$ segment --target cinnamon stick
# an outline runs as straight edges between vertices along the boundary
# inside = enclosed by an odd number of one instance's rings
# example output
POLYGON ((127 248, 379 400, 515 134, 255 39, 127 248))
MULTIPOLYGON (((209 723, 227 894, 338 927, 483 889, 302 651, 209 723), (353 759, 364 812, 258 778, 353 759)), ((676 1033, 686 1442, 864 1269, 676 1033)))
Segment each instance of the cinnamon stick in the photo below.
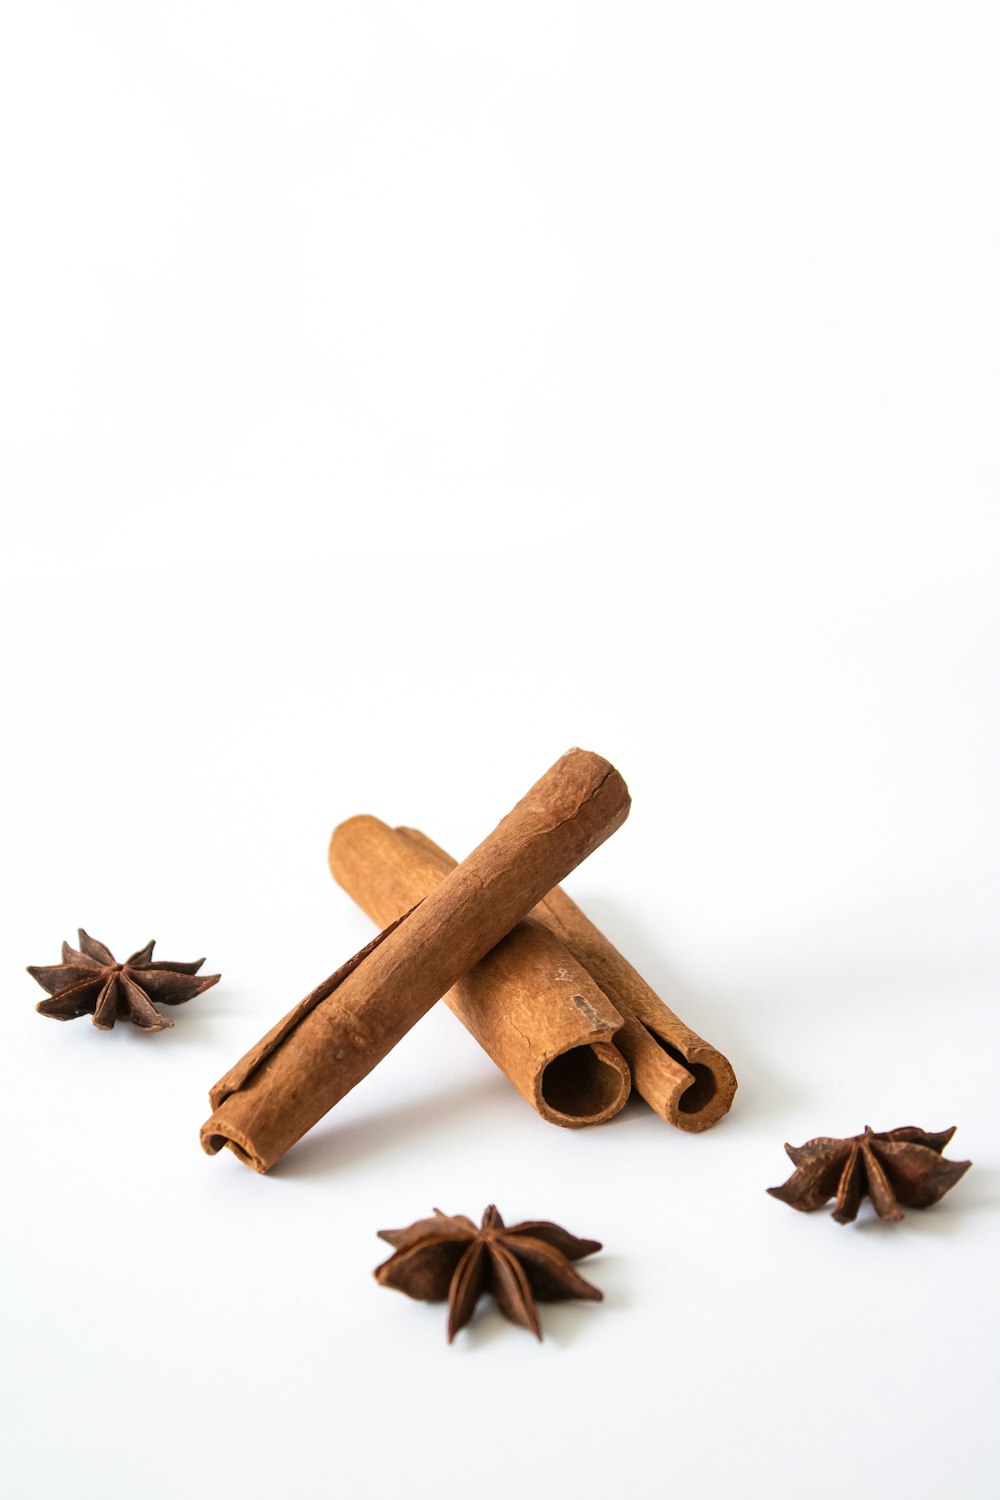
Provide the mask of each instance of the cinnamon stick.
POLYGON ((570 953, 584 966, 623 1017, 623 1025, 615 1039, 632 1072, 634 1088, 662 1119, 682 1130, 696 1132, 710 1128, 730 1110, 738 1083, 728 1058, 689 1028, 663 1001, 654 990, 562 889, 551 890, 531 913, 565 944, 570 953))
MULTIPOLYGON (((664 1121, 689 1133, 708 1129, 730 1110, 738 1083, 728 1058, 695 1033, 662 1001, 645 980, 563 890, 555 888, 534 909, 530 915, 557 937, 574 960, 583 966, 624 1019, 614 1044, 629 1065, 634 1089, 664 1121)), ((439 868, 452 868, 455 862, 424 834, 410 828, 398 828, 395 833, 439 868)), ((379 880, 378 872, 371 870, 368 879, 379 880)))
POLYGON ((603 757, 574 748, 556 762, 477 849, 409 913, 313 991, 264 1037, 211 1091, 212 1116, 201 1129, 202 1146, 211 1155, 226 1145, 243 1161, 264 1173, 378 1062, 426 1011, 521 920, 542 896, 617 829, 628 814, 630 799, 621 776, 603 757))
MULTIPOLYGON (((442 998, 536 1111, 552 1123, 573 1128, 606 1121, 625 1105, 632 1085, 628 1065, 611 1042, 623 1019, 587 972, 548 929, 535 920, 522 921, 442 998)), ((379 926, 396 919, 440 886, 456 863, 429 843, 421 844, 370 816, 357 816, 337 826, 330 841, 329 864, 335 879, 379 926)))

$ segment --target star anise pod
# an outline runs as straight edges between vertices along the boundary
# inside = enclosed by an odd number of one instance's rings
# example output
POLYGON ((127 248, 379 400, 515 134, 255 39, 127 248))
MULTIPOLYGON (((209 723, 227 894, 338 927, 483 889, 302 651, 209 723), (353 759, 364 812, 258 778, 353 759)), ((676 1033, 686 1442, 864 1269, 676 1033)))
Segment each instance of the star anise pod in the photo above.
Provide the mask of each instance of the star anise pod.
POLYGON ((62 964, 48 967, 28 966, 28 971, 52 998, 39 1002, 36 1007, 41 1014, 64 1021, 91 1013, 95 1027, 109 1031, 118 1019, 127 1019, 144 1031, 159 1031, 173 1026, 173 1021, 160 1013, 151 1002, 173 1005, 184 1002, 218 982, 220 975, 196 976, 205 959, 190 962, 152 961, 154 940, 119 964, 107 947, 79 929, 79 950, 62 943, 62 964))
POLYGON ((419 1221, 404 1229, 379 1231, 379 1236, 394 1247, 396 1253, 373 1272, 380 1283, 423 1301, 449 1301, 448 1342, 469 1322, 480 1296, 491 1292, 501 1312, 512 1322, 542 1337, 535 1303, 579 1298, 602 1300, 602 1292, 579 1276, 571 1263, 602 1249, 600 1242, 577 1238, 551 1221, 526 1221, 507 1228, 495 1206, 485 1209, 480 1229, 467 1216, 447 1216, 435 1208, 433 1218, 419 1221))
POLYGON ((844 1139, 817 1137, 796 1148, 786 1144, 785 1150, 797 1169, 783 1185, 766 1190, 773 1196, 799 1210, 809 1212, 822 1207, 832 1196, 837 1198, 832 1216, 840 1225, 855 1221, 862 1198, 867 1195, 880 1219, 896 1222, 904 1217, 901 1206, 923 1209, 938 1201, 962 1176, 973 1163, 945 1160, 941 1154, 955 1133, 956 1126, 935 1134, 910 1126, 876 1134, 866 1125, 864 1134, 844 1139))

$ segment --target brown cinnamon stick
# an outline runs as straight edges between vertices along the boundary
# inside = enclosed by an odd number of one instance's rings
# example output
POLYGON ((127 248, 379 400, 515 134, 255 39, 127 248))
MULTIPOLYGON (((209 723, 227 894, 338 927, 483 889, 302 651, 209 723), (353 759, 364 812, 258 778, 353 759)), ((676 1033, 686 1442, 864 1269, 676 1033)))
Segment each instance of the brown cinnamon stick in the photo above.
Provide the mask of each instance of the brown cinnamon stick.
MULTIPOLYGON (((623 1019, 584 968, 568 952, 564 945, 541 923, 529 920, 518 924, 495 948, 456 983, 443 999, 532 1106, 548 1121, 573 1128, 610 1119, 626 1103, 632 1085, 628 1065, 611 1042, 623 1019)), ((357 816, 336 827, 331 839, 328 864, 336 880, 380 927, 396 919, 440 886, 456 862, 428 843, 421 844, 370 816, 357 816)))
MULTIPOLYGON (((561 889, 551 890, 530 914, 560 940, 571 956, 587 971, 623 1018, 622 1028, 615 1034, 615 1046, 629 1064, 634 1088, 662 1119, 682 1130, 696 1132, 709 1128, 729 1111, 738 1084, 733 1069, 724 1055, 691 1030, 659 997, 637 971, 561 889)), ((401 827, 396 833, 439 869, 454 867, 451 858, 420 831, 401 827)), ((380 882, 382 875, 372 867, 364 884, 380 882)), ((384 915, 399 915, 385 907, 384 915)), ((351 891, 363 906, 365 900, 351 891)))
POLYGON ((730 1110, 737 1087, 737 1079, 728 1059, 680 1020, 625 958, 562 889, 553 889, 531 913, 555 934, 586 969, 622 1015, 624 1023, 614 1040, 630 1065, 635 1089, 666 1122, 693 1133, 711 1127, 730 1110))
POLYGON ((575 748, 561 758, 501 822, 492 834, 423 901, 301 1002, 216 1085, 210 1096, 214 1112, 200 1132, 204 1149, 212 1155, 224 1145, 258 1171, 265 1172, 390 1050, 427 1009, 511 930, 541 897, 621 825, 629 811, 629 796, 622 778, 604 758, 575 748))

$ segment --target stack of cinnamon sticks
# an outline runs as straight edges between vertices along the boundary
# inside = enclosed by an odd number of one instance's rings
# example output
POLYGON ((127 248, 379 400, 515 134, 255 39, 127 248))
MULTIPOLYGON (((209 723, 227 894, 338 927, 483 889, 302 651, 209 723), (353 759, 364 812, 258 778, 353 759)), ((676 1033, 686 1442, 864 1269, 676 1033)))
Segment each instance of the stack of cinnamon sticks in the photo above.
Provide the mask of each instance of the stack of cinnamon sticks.
POLYGON ((202 1129, 202 1144, 210 1154, 224 1146, 263 1173, 372 1068, 441 996, 539 1114, 556 1124, 575 1127, 607 1121, 623 1106, 633 1089, 667 1122, 689 1132, 707 1129, 728 1111, 737 1085, 726 1057, 685 1026, 561 889, 558 883, 621 825, 629 811, 630 797, 620 774, 602 757, 574 748, 556 763, 461 865, 421 834, 360 815, 337 827, 328 852, 332 875, 384 931, 283 1018, 211 1091, 212 1116, 202 1129))

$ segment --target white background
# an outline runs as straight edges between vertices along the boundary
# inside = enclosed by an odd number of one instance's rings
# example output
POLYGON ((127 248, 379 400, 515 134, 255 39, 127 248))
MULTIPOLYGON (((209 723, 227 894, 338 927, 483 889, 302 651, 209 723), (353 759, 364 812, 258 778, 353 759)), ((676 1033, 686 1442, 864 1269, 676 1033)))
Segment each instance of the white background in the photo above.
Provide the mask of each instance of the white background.
POLYGON ((1000 625, 997 497, 998 21, 992 4, 474 4, 13 3, 0 20, 0 367, 4 757, 3 1479, 13 1500, 536 1495, 991 1496, 997 1491, 997 1338, 1000 625), (441 1007, 265 1180, 197 1145, 210 1085, 278 1016, 371 934, 324 868, 331 826, 359 810, 418 825, 462 856, 571 743, 614 759, 634 793, 632 818, 568 886, 684 1017, 731 1056, 742 1084, 731 1116, 702 1138, 676 1134, 638 1106, 596 1131, 564 1132, 541 1123, 441 1007), (542 1347, 487 1308, 450 1349, 442 1312, 376 1287, 377 1230, 441 1208, 476 1215, 494 1200, 509 1219, 550 1216, 607 1247, 588 1267, 606 1302, 545 1309, 542 1347), (894 1227, 795 1214, 763 1192, 788 1174, 782 1143, 859 1129, 961 1126, 950 1154, 976 1165, 942 1205, 894 1227), (156 1036, 41 1020, 24 963, 50 964, 80 922, 122 955, 156 936, 162 958, 206 955, 224 980, 156 1036))

